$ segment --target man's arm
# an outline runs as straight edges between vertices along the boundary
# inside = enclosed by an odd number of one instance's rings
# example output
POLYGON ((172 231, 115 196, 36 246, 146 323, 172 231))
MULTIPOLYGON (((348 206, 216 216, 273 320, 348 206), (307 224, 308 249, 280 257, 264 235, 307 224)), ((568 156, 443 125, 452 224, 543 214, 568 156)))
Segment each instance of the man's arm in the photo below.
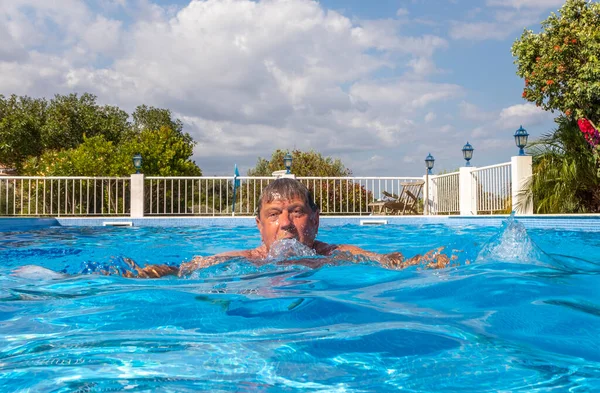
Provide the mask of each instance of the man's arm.
POLYGON ((177 274, 180 277, 190 274, 196 270, 206 268, 218 264, 225 262, 229 259, 237 257, 241 257, 250 258, 253 252, 250 251, 247 250, 243 251, 237 251, 227 252, 211 256, 205 257, 199 256, 195 256, 190 262, 182 263, 177 274))
POLYGON ((423 255, 418 254, 410 258, 405 258, 403 254, 399 252, 394 252, 387 254, 381 254, 368 251, 356 246, 343 244, 341 245, 337 245, 332 251, 346 252, 356 256, 362 256, 378 262, 383 266, 392 269, 401 269, 415 265, 422 265, 427 268, 443 268, 448 266, 451 260, 446 254, 441 253, 444 247, 437 248, 429 251, 423 255))

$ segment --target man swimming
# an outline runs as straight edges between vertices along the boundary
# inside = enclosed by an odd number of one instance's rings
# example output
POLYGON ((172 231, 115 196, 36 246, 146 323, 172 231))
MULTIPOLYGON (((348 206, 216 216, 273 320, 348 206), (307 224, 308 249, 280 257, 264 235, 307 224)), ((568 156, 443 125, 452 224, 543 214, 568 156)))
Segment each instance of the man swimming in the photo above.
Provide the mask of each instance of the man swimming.
POLYGON ((326 259, 295 259, 294 263, 315 267, 337 260, 369 260, 378 262, 385 267, 397 269, 417 264, 437 268, 449 265, 450 259, 438 249, 407 259, 399 252, 380 254, 364 250, 356 246, 344 244, 339 245, 329 244, 316 240, 319 226, 319 208, 314 202, 310 191, 298 180, 287 178, 279 178, 266 187, 259 198, 257 214, 255 219, 263 243, 255 249, 227 252, 208 257, 198 256, 178 267, 165 265, 150 265, 143 268, 128 259, 132 271, 124 273, 126 277, 156 278, 168 275, 185 276, 196 270, 224 262, 234 257, 242 257, 257 265, 269 262, 269 253, 278 242, 294 240, 314 251, 316 255, 331 257, 326 259))

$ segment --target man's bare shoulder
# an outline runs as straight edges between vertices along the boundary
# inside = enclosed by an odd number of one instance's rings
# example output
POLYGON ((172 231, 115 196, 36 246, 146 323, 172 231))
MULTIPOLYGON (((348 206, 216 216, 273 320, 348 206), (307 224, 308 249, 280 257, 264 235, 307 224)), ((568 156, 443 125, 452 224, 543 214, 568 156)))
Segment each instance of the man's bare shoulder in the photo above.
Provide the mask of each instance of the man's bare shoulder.
POLYGON ((191 273, 196 270, 209 267, 218 264, 225 262, 230 259, 238 257, 245 258, 249 260, 255 260, 264 259, 266 256, 266 252, 264 249, 264 245, 255 249, 249 250, 242 250, 226 252, 210 256, 202 257, 204 256, 196 256, 189 262, 182 263, 179 269, 178 276, 183 276, 191 273))

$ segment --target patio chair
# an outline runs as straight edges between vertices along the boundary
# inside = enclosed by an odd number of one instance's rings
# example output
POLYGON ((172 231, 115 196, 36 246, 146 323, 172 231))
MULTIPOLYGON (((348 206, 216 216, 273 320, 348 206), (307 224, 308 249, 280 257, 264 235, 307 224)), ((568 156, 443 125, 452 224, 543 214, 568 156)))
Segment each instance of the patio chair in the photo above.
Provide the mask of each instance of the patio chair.
POLYGON ((424 183, 423 181, 418 181, 416 182, 404 182, 399 184, 403 187, 402 188, 400 195, 389 193, 383 190, 382 194, 387 198, 387 200, 372 202, 368 206, 372 207, 374 214, 384 215, 387 214, 412 214, 416 215, 419 214, 418 207, 419 196, 423 187, 424 183))

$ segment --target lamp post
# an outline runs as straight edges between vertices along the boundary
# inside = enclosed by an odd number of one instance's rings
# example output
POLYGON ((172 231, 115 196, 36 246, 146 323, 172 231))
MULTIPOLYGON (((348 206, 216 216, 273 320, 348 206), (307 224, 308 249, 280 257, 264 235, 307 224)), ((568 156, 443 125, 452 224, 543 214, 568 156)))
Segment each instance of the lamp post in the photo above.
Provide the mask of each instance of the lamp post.
POLYGON ((474 149, 472 145, 468 142, 463 146, 462 150, 463 156, 466 161, 466 166, 469 167, 470 165, 470 161, 472 158, 474 149))
POLYGON ((291 168, 293 159, 291 154, 289 153, 287 153, 284 157, 284 165, 286 170, 286 174, 290 174, 291 172, 291 168))
POLYGON ((133 163, 134 167, 136 170, 136 174, 140 174, 140 170, 142 165, 142 158, 141 154, 138 153, 133 156, 133 163))
POLYGON ((425 215, 429 215, 429 175, 431 175, 435 160, 433 156, 429 153, 425 160, 426 167, 427 171, 426 170, 425 190, 424 211, 425 215))
POLYGON ((518 130, 515 131, 514 137, 516 146, 520 149, 519 152, 519 156, 524 156, 525 154, 524 149, 527 144, 528 137, 529 135, 525 129, 521 125, 518 130))
POLYGON ((429 153, 425 160, 427 170, 427 174, 430 175, 433 173, 431 172, 434 166, 434 162, 435 160, 433 156, 429 153))

